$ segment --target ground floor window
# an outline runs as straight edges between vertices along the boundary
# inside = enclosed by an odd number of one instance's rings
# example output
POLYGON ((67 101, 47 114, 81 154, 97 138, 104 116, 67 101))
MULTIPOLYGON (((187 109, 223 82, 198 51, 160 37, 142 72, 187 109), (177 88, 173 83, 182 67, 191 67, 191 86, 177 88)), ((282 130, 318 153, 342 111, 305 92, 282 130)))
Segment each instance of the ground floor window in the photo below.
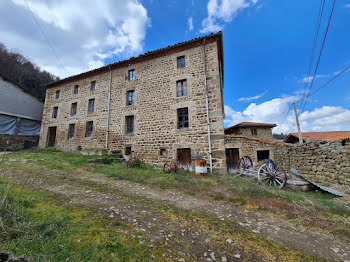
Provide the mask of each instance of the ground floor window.
POLYGON ((69 124, 68 133, 68 139, 72 139, 74 138, 75 128, 75 124, 69 124))
POLYGON ((257 151, 257 155, 258 161, 260 161, 265 160, 270 158, 270 150, 259 150, 257 151))
POLYGON ((125 146, 125 155, 128 155, 126 156, 131 155, 132 150, 131 146, 127 146, 126 148, 125 146))
POLYGON ((93 132, 93 121, 89 121, 87 122, 86 123, 86 128, 85 137, 91 137, 93 132))

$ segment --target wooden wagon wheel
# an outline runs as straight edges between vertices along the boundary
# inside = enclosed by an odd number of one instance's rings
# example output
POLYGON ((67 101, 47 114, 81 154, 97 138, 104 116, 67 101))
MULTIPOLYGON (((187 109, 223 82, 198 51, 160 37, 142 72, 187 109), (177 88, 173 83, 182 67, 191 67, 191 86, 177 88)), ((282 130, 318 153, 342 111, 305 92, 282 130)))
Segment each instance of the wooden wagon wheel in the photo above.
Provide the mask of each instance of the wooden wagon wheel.
POLYGON ((258 179, 261 183, 265 185, 274 186, 279 188, 283 188, 285 185, 287 180, 287 176, 283 169, 279 170, 276 167, 275 163, 271 160, 266 160, 261 166, 258 171, 258 179))
POLYGON ((238 174, 239 172, 238 176, 243 175, 244 171, 248 170, 252 168, 253 168, 253 164, 252 160, 249 156, 245 156, 241 158, 238 163, 237 166, 238 174))
POLYGON ((177 164, 173 161, 166 161, 163 167, 163 171, 167 173, 172 172, 177 172, 178 168, 177 164))

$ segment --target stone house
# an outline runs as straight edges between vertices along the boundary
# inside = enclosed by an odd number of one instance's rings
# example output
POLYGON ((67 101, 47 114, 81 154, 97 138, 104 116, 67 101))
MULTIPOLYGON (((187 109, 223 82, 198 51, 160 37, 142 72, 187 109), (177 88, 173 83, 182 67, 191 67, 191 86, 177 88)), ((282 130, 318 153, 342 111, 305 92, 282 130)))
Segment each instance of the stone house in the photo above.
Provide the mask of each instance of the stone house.
POLYGON ((274 124, 265 123, 249 122, 241 122, 241 123, 225 128, 225 134, 241 135, 246 136, 250 136, 258 138, 269 139, 273 140, 272 132, 272 128, 276 127, 278 125, 274 124))
POLYGON ((63 79, 47 86, 39 148, 52 147, 65 151, 96 151, 121 152, 126 156, 134 152, 148 162, 161 166, 169 159, 178 160, 184 166, 193 167, 193 160, 199 158, 207 160, 208 166, 212 167, 214 171, 225 172, 226 168, 223 119, 224 115, 223 88, 223 43, 222 32, 180 43, 135 57, 63 79))
POLYGON ((4 74, 0 72, 0 94, 1 92, 0 101, 0 150, 17 150, 25 148, 29 148, 38 144, 43 108, 44 103, 31 90, 18 83, 4 74))

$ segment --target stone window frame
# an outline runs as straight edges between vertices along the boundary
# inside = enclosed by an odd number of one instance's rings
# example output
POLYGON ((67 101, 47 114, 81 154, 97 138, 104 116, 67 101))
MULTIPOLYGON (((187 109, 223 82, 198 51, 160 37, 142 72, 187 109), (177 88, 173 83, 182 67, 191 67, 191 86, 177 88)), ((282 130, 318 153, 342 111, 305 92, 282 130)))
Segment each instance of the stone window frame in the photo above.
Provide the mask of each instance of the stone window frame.
POLYGON ((192 93, 192 86, 193 78, 191 74, 182 74, 171 78, 170 80, 170 84, 172 92, 172 97, 177 100, 185 99, 191 97, 192 93), (186 80, 186 85, 187 83, 186 89, 187 87, 187 92, 186 96, 177 96, 177 85, 178 81, 183 81, 181 80, 186 80))
POLYGON ((51 115, 51 119, 57 119, 58 117, 59 106, 58 105, 54 105, 52 108, 51 115), (55 112, 55 116, 54 117, 54 112, 55 112), (55 109, 57 109, 56 112, 55 111, 55 109))
POLYGON ((59 89, 55 91, 55 99, 59 99, 61 94, 60 95, 61 91, 60 89, 59 89))
POLYGON ((182 71, 188 69, 190 64, 191 64, 191 59, 189 53, 190 55, 190 51, 180 51, 182 52, 175 53, 172 58, 173 66, 174 70, 178 71, 182 71), (182 56, 185 57, 185 67, 179 68, 177 66, 177 58, 182 56))
POLYGON ((133 151, 133 145, 131 144, 125 144, 123 150, 124 155, 129 157, 132 153, 133 151), (130 154, 128 153, 127 155, 127 148, 130 148, 130 154))
POLYGON ((274 160, 274 151, 272 150, 275 150, 271 147, 265 147, 261 148, 259 147, 254 150, 256 152, 254 153, 255 157, 256 163, 260 162, 258 161, 258 157, 257 152, 260 151, 268 150, 269 152, 269 159, 274 160))
POLYGON ((94 136, 95 127, 94 127, 96 123, 94 120, 90 119, 86 119, 85 123, 84 134, 85 139, 92 139, 94 136), (88 122, 92 122, 92 128, 91 135, 89 136, 87 136, 87 128, 88 122))
POLYGON ((136 80, 136 72, 135 68, 131 68, 133 69, 128 69, 127 74, 127 79, 128 81, 132 81, 136 80), (133 72, 132 77, 129 76, 131 76, 130 73, 133 72))
POLYGON ((90 83, 90 89, 89 87, 90 91, 90 92, 94 92, 96 89, 97 84, 97 80, 91 80, 90 83))
POLYGON ((123 114, 123 123, 122 127, 123 133, 125 136, 134 136, 137 125, 136 127, 136 112, 127 112, 123 114), (126 117, 129 116, 133 116, 134 118, 133 132, 132 133, 128 133, 126 132, 127 128, 126 117))
POLYGON ((84 102, 87 104, 83 105, 80 106, 86 107, 85 108, 86 112, 85 110, 86 115, 91 116, 95 116, 96 113, 98 113, 99 99, 99 97, 95 95, 92 95, 84 97, 84 102), (88 110, 88 104, 90 99, 95 99, 94 110, 94 112, 89 113, 88 110))
POLYGON ((74 140, 76 136, 77 132, 77 126, 75 122, 69 122, 67 128, 68 133, 67 134, 67 140, 70 141, 74 140), (70 137, 70 126, 73 125, 74 125, 74 130, 73 137, 70 137))
POLYGON ((250 127, 251 135, 258 135, 258 128, 254 127, 252 127, 251 129, 250 127))
POLYGON ((73 89, 73 93, 74 95, 79 94, 79 85, 77 84, 75 85, 74 85, 73 89))
POLYGON ((181 102, 174 105, 170 108, 173 112, 173 118, 170 120, 174 119, 174 128, 175 132, 181 132, 192 131, 193 129, 193 116, 195 116, 197 112, 196 105, 195 107, 195 102, 191 101, 187 101, 189 102, 181 102), (189 126, 188 128, 184 128, 178 129, 177 126, 177 109, 181 108, 185 108, 183 107, 187 107, 188 109, 189 126))
POLYGON ((135 87, 131 87, 133 88, 127 88, 125 92, 126 104, 127 107, 132 107, 136 106, 136 92, 135 87), (130 104, 129 106, 128 101, 128 93, 133 91, 134 93, 134 97, 133 104, 130 104))
POLYGON ((182 56, 177 56, 177 69, 181 69, 186 67, 186 55, 180 55, 182 56), (179 61, 182 61, 182 58, 184 62, 182 66, 182 63, 179 64, 179 61), (179 66, 180 64, 180 68, 179 66))
POLYGON ((163 147, 160 147, 159 150, 159 156, 162 158, 166 158, 168 156, 168 152, 167 148, 163 147), (165 154, 162 154, 162 152, 165 152, 165 154))
MULTIPOLYGON (((189 123, 190 123, 189 109, 188 107, 185 107, 181 108, 177 108, 177 116, 176 120, 177 124, 177 129, 188 129, 190 125, 189 123), (179 121, 179 110, 186 110, 187 112, 187 121, 185 120, 179 121), (187 126, 180 127, 180 125, 178 124, 183 123, 185 125, 186 123, 187 122, 187 126)), ((185 114, 183 114, 182 117, 185 117, 185 114)))
POLYGON ((75 117, 78 115, 78 101, 72 101, 71 103, 70 112, 70 116, 75 117), (72 114, 73 104, 76 104, 76 110, 75 114, 72 114))

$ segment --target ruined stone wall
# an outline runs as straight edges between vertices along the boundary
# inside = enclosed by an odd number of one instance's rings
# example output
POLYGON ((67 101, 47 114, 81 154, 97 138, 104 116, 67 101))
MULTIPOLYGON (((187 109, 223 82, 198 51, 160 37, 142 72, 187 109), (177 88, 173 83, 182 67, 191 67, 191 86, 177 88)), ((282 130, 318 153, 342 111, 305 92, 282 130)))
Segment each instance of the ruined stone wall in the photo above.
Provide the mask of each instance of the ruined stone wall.
MULTIPOLYGON (((207 127, 203 54, 202 44, 136 63, 130 62, 129 66, 122 67, 112 70, 112 81, 109 150, 119 150, 124 152, 126 146, 131 146, 133 151, 141 155, 145 161, 161 165, 168 159, 177 159, 177 148, 191 148, 192 157, 201 156, 209 163, 207 127), (177 108, 189 107, 189 128, 183 129, 177 129, 177 108), (176 80, 187 79, 187 97, 176 97, 176 80), (126 134, 125 116, 134 115, 135 120, 134 134, 126 134), (135 104, 131 106, 126 106, 126 96, 128 90, 135 90, 135 104), (186 68, 177 69, 177 56, 185 56, 186 62, 186 68), (130 69, 135 69, 136 80, 127 80, 127 74, 130 69), (166 149, 166 156, 160 156, 160 149, 166 149)), ((79 145, 82 149, 102 149, 105 145, 107 120, 109 73, 108 72, 47 89, 41 132, 40 148, 46 147, 48 126, 57 126, 57 133, 56 148, 65 151, 76 151, 79 145), (92 138, 85 138, 85 129, 86 121, 94 121, 94 131, 92 138), (75 123, 76 130, 74 139, 68 140, 68 127, 69 123, 75 123), (95 112, 91 114, 87 113, 88 103, 89 98, 95 98, 95 112), (78 112, 76 116, 69 115, 72 102, 78 102, 78 112), (53 106, 58 106, 58 119, 51 119, 53 106), (96 91, 90 91, 90 81, 96 81, 96 91), (73 94, 74 85, 79 85, 79 94, 73 94), (60 99, 55 99, 55 91, 60 89, 60 99)), ((225 156, 223 116, 224 118, 222 94, 220 79, 217 41, 207 41, 205 48, 208 93, 209 99, 210 122, 213 153, 213 165, 215 170, 224 171, 226 167, 225 156)))
POLYGON ((38 144, 39 140, 39 136, 34 136, 18 135, 0 134, 0 151, 8 150, 9 151, 19 150, 24 149, 28 147, 36 147, 38 144))
POLYGON ((291 166, 296 169, 299 173, 313 181, 325 185, 339 184, 342 185, 350 185, 350 140, 339 141, 328 143, 319 141, 311 142, 300 145, 296 144, 290 147, 285 148, 285 147, 276 148, 274 155, 276 164, 281 165, 284 169, 289 170, 291 166))

